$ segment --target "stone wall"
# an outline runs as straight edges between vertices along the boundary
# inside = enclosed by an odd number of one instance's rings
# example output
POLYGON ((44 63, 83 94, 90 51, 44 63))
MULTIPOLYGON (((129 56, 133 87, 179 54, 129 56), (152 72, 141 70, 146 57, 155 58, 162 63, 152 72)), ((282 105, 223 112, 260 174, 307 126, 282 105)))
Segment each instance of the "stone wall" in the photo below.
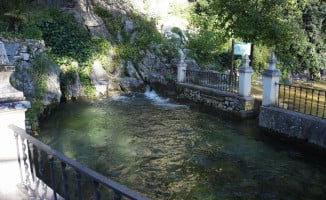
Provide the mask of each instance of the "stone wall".
MULTIPOLYGON (((29 98, 27 99, 35 98, 35 90, 36 84, 32 77, 31 71, 32 65, 33 60, 36 54, 40 54, 45 52, 45 45, 43 40, 28 39, 22 40, 18 39, 14 39, 0 38, 0 39, 4 44, 9 61, 10 64, 16 66, 15 72, 11 78, 12 83, 17 90, 23 91, 25 97, 29 98)), ((55 102, 60 102, 61 95, 60 84, 60 80, 59 78, 60 74, 60 70, 58 66, 54 65, 48 68, 46 83, 46 87, 44 93, 43 105, 49 105, 55 102)))
POLYGON ((215 89, 207 88, 195 85, 180 83, 177 84, 178 90, 178 98, 182 98, 190 100, 197 103, 203 104, 207 106, 210 106, 216 109, 230 114, 236 117, 244 119, 246 118, 250 118, 258 116, 259 106, 260 103, 252 97, 243 97, 237 94, 221 91, 215 89))
POLYGON ((259 121, 259 126, 273 133, 278 133, 283 134, 287 136, 301 139, 313 144, 315 144, 321 147, 326 148, 326 119, 323 119, 316 117, 299 113, 292 111, 270 106, 263 106, 260 108, 259 121))

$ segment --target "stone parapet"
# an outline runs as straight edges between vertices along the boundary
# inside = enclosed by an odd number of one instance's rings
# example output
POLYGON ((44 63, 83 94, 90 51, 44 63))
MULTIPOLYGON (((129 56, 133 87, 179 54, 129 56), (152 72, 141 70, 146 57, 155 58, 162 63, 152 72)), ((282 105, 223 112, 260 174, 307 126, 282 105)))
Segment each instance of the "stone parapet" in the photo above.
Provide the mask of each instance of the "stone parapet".
POLYGON ((25 110, 31 107, 31 105, 29 101, 15 101, 17 102, 12 102, 0 103, 0 113, 9 112, 16 110, 25 110))
POLYGON ((271 106, 263 106, 260 108, 259 121, 259 126, 273 133, 278 133, 286 136, 300 139, 319 146, 325 148, 326 148, 326 119, 322 119, 317 117, 304 114, 271 106))
POLYGON ((244 97, 237 94, 204 87, 196 85, 182 83, 178 83, 178 98, 187 99, 197 103, 203 104, 205 105, 229 114, 238 118, 244 119, 258 116, 259 104, 253 97, 244 97))

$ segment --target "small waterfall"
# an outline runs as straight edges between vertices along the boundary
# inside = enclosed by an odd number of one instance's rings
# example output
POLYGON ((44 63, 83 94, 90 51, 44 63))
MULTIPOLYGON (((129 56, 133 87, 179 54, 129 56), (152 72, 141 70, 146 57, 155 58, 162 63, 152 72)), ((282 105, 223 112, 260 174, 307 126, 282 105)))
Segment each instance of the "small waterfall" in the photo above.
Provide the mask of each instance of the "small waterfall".
POLYGON ((155 103, 162 104, 166 103, 170 100, 167 98, 167 99, 160 97, 148 84, 146 87, 146 90, 144 94, 146 97, 147 98, 155 102, 155 103))
POLYGON ((184 109, 189 109, 189 107, 185 105, 175 104, 176 103, 171 103, 169 98, 163 98, 158 95, 149 85, 148 86, 147 84, 145 94, 144 92, 145 97, 153 101, 156 105, 161 106, 165 109, 167 110, 184 109))

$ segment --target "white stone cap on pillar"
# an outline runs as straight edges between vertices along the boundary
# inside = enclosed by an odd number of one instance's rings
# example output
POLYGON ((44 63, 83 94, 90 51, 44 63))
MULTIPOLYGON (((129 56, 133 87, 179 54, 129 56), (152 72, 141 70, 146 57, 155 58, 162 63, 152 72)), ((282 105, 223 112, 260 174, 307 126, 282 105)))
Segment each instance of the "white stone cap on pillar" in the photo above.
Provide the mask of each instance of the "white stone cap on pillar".
POLYGON ((245 55, 243 59, 242 60, 242 66, 240 67, 238 71, 240 72, 238 73, 252 73, 253 71, 252 67, 249 66, 249 64, 250 60, 248 55, 245 55))
POLYGON ((277 59, 275 54, 273 51, 271 55, 268 64, 269 62, 269 68, 267 69, 273 70, 277 69, 276 68, 277 59))
POLYGON ((268 64, 269 62, 269 66, 268 69, 264 70, 262 73, 263 76, 272 77, 280 77, 281 75, 281 74, 280 70, 276 68, 277 59, 274 52, 271 54, 268 64))

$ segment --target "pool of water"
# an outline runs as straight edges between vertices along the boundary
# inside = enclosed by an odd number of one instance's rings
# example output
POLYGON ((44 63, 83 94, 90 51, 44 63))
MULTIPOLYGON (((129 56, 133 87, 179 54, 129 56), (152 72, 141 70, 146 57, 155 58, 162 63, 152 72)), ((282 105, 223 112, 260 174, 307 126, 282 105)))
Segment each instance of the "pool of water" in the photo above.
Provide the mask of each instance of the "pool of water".
POLYGON ((258 128, 256 120, 239 121, 207 114, 177 103, 172 100, 159 98, 155 93, 149 92, 145 94, 135 93, 89 101, 80 101, 62 104, 46 119, 41 122, 41 140, 64 154, 121 183, 154 199, 290 199, 324 199, 326 192, 326 163, 325 158, 303 150, 276 138, 258 128))

